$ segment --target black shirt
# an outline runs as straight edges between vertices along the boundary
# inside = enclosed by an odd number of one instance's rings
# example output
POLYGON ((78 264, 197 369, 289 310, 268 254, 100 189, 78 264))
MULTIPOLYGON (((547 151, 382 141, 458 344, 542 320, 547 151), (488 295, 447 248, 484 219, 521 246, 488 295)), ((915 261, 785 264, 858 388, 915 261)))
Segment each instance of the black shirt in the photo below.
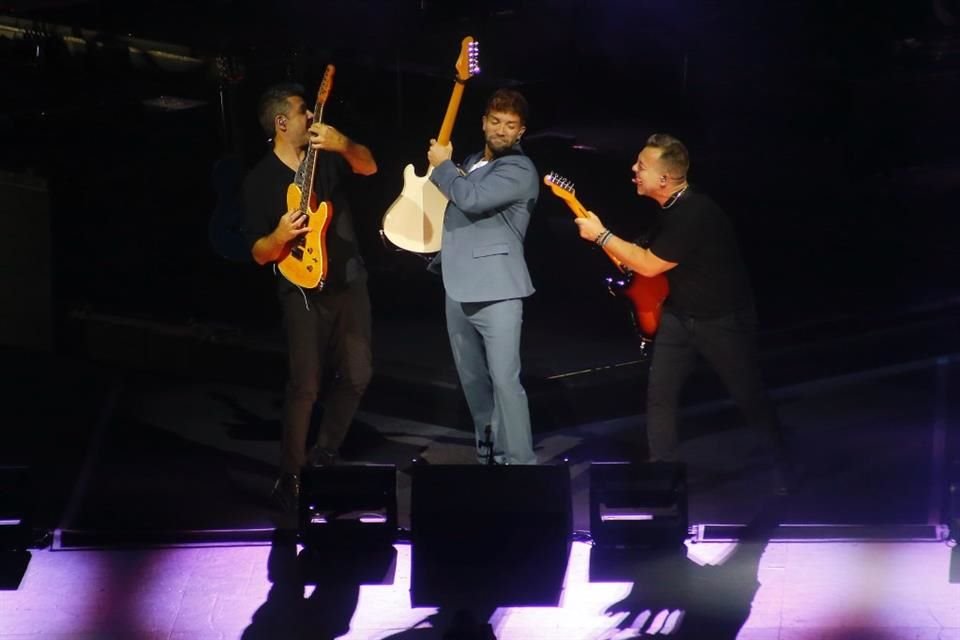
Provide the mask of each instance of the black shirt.
MULTIPOLYGON (((352 173, 349 164, 340 154, 321 151, 317 155, 314 188, 319 201, 328 200, 332 203, 332 218, 326 233, 328 272, 324 290, 339 290, 367 276, 359 251, 348 202, 341 186, 342 178, 352 173)), ((250 247, 260 238, 268 235, 275 229, 280 217, 286 212, 286 193, 289 185, 295 181, 296 173, 284 164, 271 150, 248 173, 243 183, 244 234, 250 247)), ((297 288, 277 272, 278 293, 283 294, 297 288)))
POLYGON ((665 306, 674 312, 693 317, 716 317, 751 308, 753 299, 749 282, 731 221, 721 208, 707 196, 689 188, 669 207, 659 213, 658 227, 648 247, 656 256, 664 260, 677 263, 676 267, 666 272, 670 290, 665 306))

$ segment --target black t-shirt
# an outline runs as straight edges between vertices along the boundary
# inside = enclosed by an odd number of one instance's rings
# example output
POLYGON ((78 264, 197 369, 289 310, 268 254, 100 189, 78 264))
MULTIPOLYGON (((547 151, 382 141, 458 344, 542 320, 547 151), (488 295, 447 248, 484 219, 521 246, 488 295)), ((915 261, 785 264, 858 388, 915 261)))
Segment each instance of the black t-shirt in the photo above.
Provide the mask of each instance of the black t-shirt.
POLYGON ((670 290, 665 306, 675 312, 693 317, 715 317, 751 308, 753 304, 752 292, 731 221, 721 208, 707 196, 689 188, 672 206, 660 211, 657 228, 648 247, 656 256, 664 260, 677 263, 676 267, 666 272, 670 290))
MULTIPOLYGON (((348 202, 341 186, 342 178, 352 173, 349 165, 341 155, 321 150, 317 155, 314 188, 319 201, 328 200, 332 203, 332 218, 326 233, 328 272, 324 291, 341 289, 367 276, 359 251, 348 202)), ((260 238, 269 234, 275 229, 280 217, 286 212, 286 193, 289 185, 295 181, 296 172, 287 167, 271 150, 248 173, 243 184, 244 234, 250 247, 260 238)), ((277 272, 278 293, 282 294, 297 288, 277 272)))

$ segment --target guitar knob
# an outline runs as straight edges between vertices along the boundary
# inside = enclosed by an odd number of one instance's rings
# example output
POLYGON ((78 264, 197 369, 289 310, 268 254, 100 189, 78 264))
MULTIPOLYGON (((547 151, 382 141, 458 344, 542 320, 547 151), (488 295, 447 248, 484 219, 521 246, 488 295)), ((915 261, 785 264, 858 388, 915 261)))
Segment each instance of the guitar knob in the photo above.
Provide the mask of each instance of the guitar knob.
POLYGON ((651 354, 652 350, 653 341, 646 337, 641 337, 640 340, 639 360, 645 360, 649 358, 651 354))
POLYGON ((613 277, 606 277, 605 280, 608 294, 612 296, 617 296, 617 288, 615 284, 615 281, 613 277))

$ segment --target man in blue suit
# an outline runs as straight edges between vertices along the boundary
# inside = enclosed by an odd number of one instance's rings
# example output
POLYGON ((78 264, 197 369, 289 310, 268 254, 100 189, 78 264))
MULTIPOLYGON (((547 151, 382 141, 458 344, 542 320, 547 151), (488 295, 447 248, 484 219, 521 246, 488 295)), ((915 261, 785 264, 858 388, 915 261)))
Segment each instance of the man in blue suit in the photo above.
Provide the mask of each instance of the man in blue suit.
POLYGON ((528 108, 525 98, 516 91, 501 88, 490 97, 481 123, 486 143, 482 152, 467 157, 460 168, 451 161, 453 147, 432 141, 427 156, 433 169, 430 179, 449 200, 444 219, 441 250, 430 264, 431 271, 441 272, 446 296, 446 324, 457 371, 475 425, 478 457, 482 461, 488 453, 483 446, 487 425, 491 428, 495 461, 507 464, 535 464, 527 396, 520 382, 521 363, 519 354, 523 299, 535 292, 524 257, 523 241, 540 188, 536 168, 518 145, 526 124, 528 108))

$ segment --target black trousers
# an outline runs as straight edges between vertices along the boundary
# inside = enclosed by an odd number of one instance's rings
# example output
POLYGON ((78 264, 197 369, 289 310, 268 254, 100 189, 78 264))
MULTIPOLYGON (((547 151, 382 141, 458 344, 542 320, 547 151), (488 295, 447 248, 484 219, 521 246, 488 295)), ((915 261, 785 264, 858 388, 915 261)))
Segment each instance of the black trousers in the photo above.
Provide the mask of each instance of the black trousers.
POLYGON ((338 450, 345 438, 361 398, 372 376, 371 335, 371 314, 369 297, 365 282, 361 281, 342 291, 329 291, 304 298, 297 290, 283 296, 282 307, 287 337, 289 372, 284 401, 281 464, 281 472, 297 473, 305 463, 306 443, 313 406, 322 392, 323 416, 319 427, 316 446, 333 451, 338 450), (325 379, 329 387, 320 389, 325 379))
POLYGON ((760 372, 755 313, 751 310, 709 319, 695 319, 664 310, 656 336, 650 371, 647 398, 647 434, 651 459, 674 460, 678 443, 677 418, 680 393, 695 364, 697 355, 701 355, 716 372, 743 413, 749 426, 762 430, 768 440, 778 463, 786 462, 787 454, 784 438, 776 410, 765 390, 760 372))

